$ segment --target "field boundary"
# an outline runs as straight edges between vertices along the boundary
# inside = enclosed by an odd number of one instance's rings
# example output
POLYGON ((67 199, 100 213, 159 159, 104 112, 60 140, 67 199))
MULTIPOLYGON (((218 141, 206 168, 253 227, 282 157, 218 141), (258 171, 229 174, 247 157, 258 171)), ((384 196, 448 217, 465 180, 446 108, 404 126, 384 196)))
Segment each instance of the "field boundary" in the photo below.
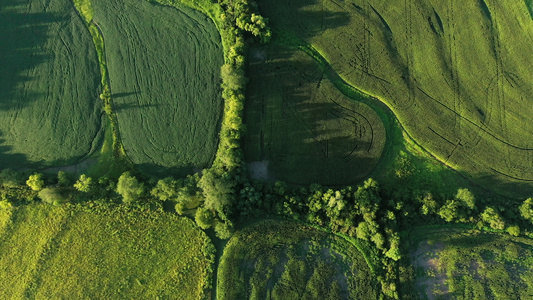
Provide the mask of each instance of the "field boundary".
MULTIPOLYGON (((516 196, 511 196, 503 191, 491 189, 477 182, 471 177, 461 172, 456 165, 448 163, 448 158, 445 159, 430 151, 416 141, 397 117, 393 109, 389 106, 388 102, 373 94, 349 84, 346 80, 333 69, 325 57, 314 47, 300 38, 285 30, 276 27, 272 27, 274 33, 272 42, 279 43, 300 50, 304 52, 316 60, 321 66, 325 68, 325 73, 333 84, 345 95, 354 101, 359 101, 367 105, 375 111, 383 122, 386 132, 386 141, 382 155, 372 171, 370 172, 369 177, 376 175, 389 164, 393 164, 394 154, 390 152, 393 144, 402 139, 411 144, 424 156, 434 159, 447 168, 460 176, 474 186, 481 188, 499 196, 506 197, 516 198, 516 196), (395 133, 395 127, 399 128, 401 132, 395 133)), ((461 117, 467 121, 475 125, 486 133, 498 140, 497 137, 465 117, 461 117)), ((533 150, 533 148, 522 148, 509 144, 507 145, 520 150, 533 150)), ((525 180, 506 175, 506 177, 524 182, 525 180)), ((416 157, 421 154, 413 153, 416 157)), ((497 173, 503 176, 503 173, 497 173)), ((500 141, 506 144, 505 141, 500 141)))

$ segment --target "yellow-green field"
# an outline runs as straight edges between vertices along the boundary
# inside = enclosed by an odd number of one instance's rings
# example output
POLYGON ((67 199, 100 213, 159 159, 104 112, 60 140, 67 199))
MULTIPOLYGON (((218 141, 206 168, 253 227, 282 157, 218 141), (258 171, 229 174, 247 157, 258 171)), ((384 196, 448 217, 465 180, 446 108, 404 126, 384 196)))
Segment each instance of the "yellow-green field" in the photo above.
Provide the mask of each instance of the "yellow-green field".
POLYGON ((350 84, 378 97, 390 107, 408 133, 421 145, 441 160, 479 183, 513 195, 524 195, 533 192, 533 132, 529 119, 533 111, 530 101, 533 83, 530 79, 533 60, 528 59, 533 43, 533 21, 528 10, 531 5, 530 1, 505 3, 493 0, 479 1, 375 1, 259 0, 260 9, 278 32, 285 30, 303 39, 322 54, 337 73, 350 84))
POLYGON ((35 298, 40 299, 151 299, 197 299, 209 296, 214 256, 214 248, 209 239, 192 221, 164 213, 131 211, 124 207, 92 209, 86 207, 56 206, 41 204, 32 204, 9 210, 0 210, 0 295, 1 299, 35 298))

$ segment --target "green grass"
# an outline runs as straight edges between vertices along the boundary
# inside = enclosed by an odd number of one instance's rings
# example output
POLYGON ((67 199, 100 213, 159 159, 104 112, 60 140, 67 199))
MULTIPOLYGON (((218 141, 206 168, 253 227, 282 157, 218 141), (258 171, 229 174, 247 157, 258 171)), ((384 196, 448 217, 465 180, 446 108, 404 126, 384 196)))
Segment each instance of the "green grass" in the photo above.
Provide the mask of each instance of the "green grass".
POLYGON ((112 298, 129 299, 196 299, 209 297, 214 256, 214 248, 205 234, 190 220, 163 213, 130 211, 124 207, 107 207, 96 209, 80 206, 54 206, 39 204, 33 204, 14 209, 9 217, 4 209, 0 213, 0 253, 0 298, 5 299, 35 298, 40 299, 108 299, 112 298))
POLYGON ((225 248, 218 270, 217 299, 378 299, 379 291, 376 285, 377 281, 373 279, 369 268, 360 252, 345 240, 307 226, 287 221, 272 220, 258 222, 239 231, 231 238, 225 248))
POLYGON ((484 233, 477 230, 472 230, 450 227, 439 228, 423 227, 411 231, 409 235, 410 256, 416 276, 414 282, 414 287, 423 299, 429 299, 440 296, 453 299, 531 299, 533 295, 533 240, 525 238, 520 238, 499 234, 484 233))
POLYGON ((47 1, 39 0, 27 0, 21 1, 7 0, 0 3, 0 16, 3 21, 0 25, 0 57, 2 61, 0 72, 0 132, 1 145, 0 150, 0 168, 42 168, 75 164, 92 154, 100 145, 102 133, 101 103, 98 99, 100 80, 97 57, 92 44, 90 35, 71 3, 58 0, 47 1))
POLYGON ((345 81, 382 100, 391 108, 403 127, 417 143, 441 161, 465 174, 478 183, 513 196, 523 196, 533 192, 533 169, 530 159, 533 148, 529 119, 532 107, 527 100, 532 86, 529 76, 531 63, 522 59, 531 49, 533 26, 526 2, 516 2, 511 5, 502 5, 495 1, 453 2, 432 3, 425 1, 414 3, 410 1, 353 1, 345 2, 299 1, 259 0, 260 9, 277 31, 286 30, 312 45, 345 81))
POLYGON ((248 162, 268 162, 268 175, 258 175, 269 178, 274 178, 300 184, 319 183, 329 185, 341 185, 352 184, 367 176, 376 166, 385 145, 385 128, 378 115, 364 103, 352 100, 341 93, 329 79, 324 68, 303 52, 279 44, 253 48, 250 52, 250 64, 248 70, 250 80, 244 120, 247 128, 244 144, 245 155, 248 162))
POLYGON ((93 0, 94 19, 102 31, 105 44, 105 52, 110 79, 111 95, 118 121, 120 136, 127 155, 142 171, 157 175, 165 174, 184 175, 196 168, 207 167, 212 161, 216 152, 218 130, 222 111, 222 100, 220 95, 219 74, 223 59, 220 37, 214 24, 208 17, 194 10, 183 8, 179 9, 152 4, 144 0, 137 0, 125 2, 114 0, 93 0))

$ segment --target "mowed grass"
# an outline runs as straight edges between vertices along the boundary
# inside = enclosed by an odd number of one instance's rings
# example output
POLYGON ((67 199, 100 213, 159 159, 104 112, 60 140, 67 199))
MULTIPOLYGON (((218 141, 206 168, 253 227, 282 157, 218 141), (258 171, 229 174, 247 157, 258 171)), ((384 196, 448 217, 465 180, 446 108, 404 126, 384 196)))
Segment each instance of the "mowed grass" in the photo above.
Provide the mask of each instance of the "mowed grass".
POLYGON ((447 228, 421 228, 412 230, 410 244, 410 256, 416 275, 414 285, 419 294, 421 299, 437 299, 441 297, 448 299, 533 299, 533 240, 525 238, 519 238, 506 235, 485 233, 471 229, 447 228))
POLYGON ((364 0, 348 1, 295 0, 291 1, 259 0, 260 9, 275 28, 289 31, 314 46, 327 60, 339 75, 349 83, 383 100, 393 111, 405 129, 417 142, 444 162, 486 186, 517 196, 529 195, 533 190, 533 134, 530 120, 533 110, 529 100, 533 86, 530 76, 533 60, 527 58, 533 45, 533 23, 529 10, 531 1, 519 1, 504 4, 494 0, 472 1, 368 1, 364 0))
POLYGON ((102 31, 105 43, 107 65, 109 72, 112 97, 119 124, 120 135, 128 157, 144 171, 150 174, 159 175, 165 174, 182 175, 189 173, 195 168, 208 167, 214 157, 218 139, 218 130, 223 107, 219 78, 220 68, 223 63, 223 55, 220 36, 214 24, 207 16, 188 8, 176 8, 153 4, 145 0, 120 1, 116 0, 93 0, 94 20, 102 31))
POLYGON ((378 115, 367 105, 344 96, 326 76, 323 68, 303 52, 280 45, 270 45, 251 49, 249 56, 249 82, 244 122, 247 128, 244 146, 245 154, 253 177, 265 179, 280 179, 288 182, 300 184, 318 183, 328 185, 340 185, 353 184, 368 175, 379 160, 385 144, 385 129, 378 115))
POLYGON ((276 220, 268 220, 253 224, 237 232, 226 245, 218 270, 217 299, 378 299, 379 289, 361 253, 345 240, 307 226, 292 222, 276 220))
POLYGON ((90 34, 69 0, 2 0, 0 4, 0 55, 1 64, 0 71, 0 168, 39 168, 74 164, 93 153, 99 147, 101 132, 101 105, 98 95, 100 84, 98 62, 90 34))
POLYGON ((9 213, 5 210, 0 211, 0 297, 6 299, 36 298, 41 299, 149 299, 197 299, 209 296, 214 248, 205 234, 190 220, 163 213, 129 211, 123 207, 107 207, 102 210, 80 207, 33 204, 17 208, 9 213))

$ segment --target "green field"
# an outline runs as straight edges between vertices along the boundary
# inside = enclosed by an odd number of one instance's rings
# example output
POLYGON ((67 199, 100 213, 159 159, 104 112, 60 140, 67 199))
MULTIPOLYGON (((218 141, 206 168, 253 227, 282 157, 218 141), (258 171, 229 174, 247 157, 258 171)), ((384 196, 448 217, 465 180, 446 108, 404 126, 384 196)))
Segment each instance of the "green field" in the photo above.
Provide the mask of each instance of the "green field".
POLYGON ((477 230, 469 230, 449 227, 447 228, 421 228, 411 231, 409 235, 410 256, 416 275, 414 287, 418 292, 421 299, 437 299, 441 297, 449 299, 533 299, 533 240, 524 238, 517 238, 499 234, 483 233, 477 230))
POLYGON ((90 155, 100 146, 101 136, 101 106, 98 96, 100 85, 98 62, 90 34, 69 0, 3 0, 0 4, 0 63, 0 168, 40 168, 75 164, 90 155))
POLYGON ((0 210, 0 295, 2 299, 34 298, 39 299, 118 299, 196 299, 209 296, 214 248, 207 237, 192 221, 163 213, 149 212, 132 212, 122 207, 113 208, 107 207, 100 211, 81 207, 55 206, 34 204, 17 208, 13 211, 0 210))
POLYGON ((529 1, 504 4, 493 0, 479 1, 358 1, 259 0, 260 9, 277 31, 286 30, 314 46, 327 60, 339 75, 350 84, 382 99, 392 110, 408 133, 420 144, 444 162, 481 184, 521 196, 533 192, 533 133, 529 120, 533 107, 528 100, 533 89, 533 84, 529 79, 533 61, 526 58, 533 45, 533 22, 528 10, 529 1))
POLYGON ((184 175, 196 168, 206 168, 213 160, 218 140, 217 136, 222 110, 219 75, 223 57, 220 37, 214 24, 208 17, 197 11, 185 8, 179 9, 152 4, 144 0, 121 1, 115 0, 93 0, 94 20, 103 33, 113 101, 118 120, 120 133, 127 155, 141 170, 150 174, 167 174, 184 175))
POLYGON ((218 270, 217 299, 378 299, 379 289, 362 255, 353 245, 342 239, 310 227, 287 221, 272 220, 258 222, 236 233, 229 241, 225 248, 218 270))
POLYGON ((340 185, 353 184, 368 175, 373 169, 379 159, 385 143, 385 129, 378 115, 368 106, 344 96, 327 77, 323 68, 303 52, 278 45, 253 48, 250 52, 248 73, 250 78, 244 119, 247 129, 244 145, 245 154, 253 177, 265 179, 280 179, 288 182, 302 184, 318 183, 329 185, 340 185))

